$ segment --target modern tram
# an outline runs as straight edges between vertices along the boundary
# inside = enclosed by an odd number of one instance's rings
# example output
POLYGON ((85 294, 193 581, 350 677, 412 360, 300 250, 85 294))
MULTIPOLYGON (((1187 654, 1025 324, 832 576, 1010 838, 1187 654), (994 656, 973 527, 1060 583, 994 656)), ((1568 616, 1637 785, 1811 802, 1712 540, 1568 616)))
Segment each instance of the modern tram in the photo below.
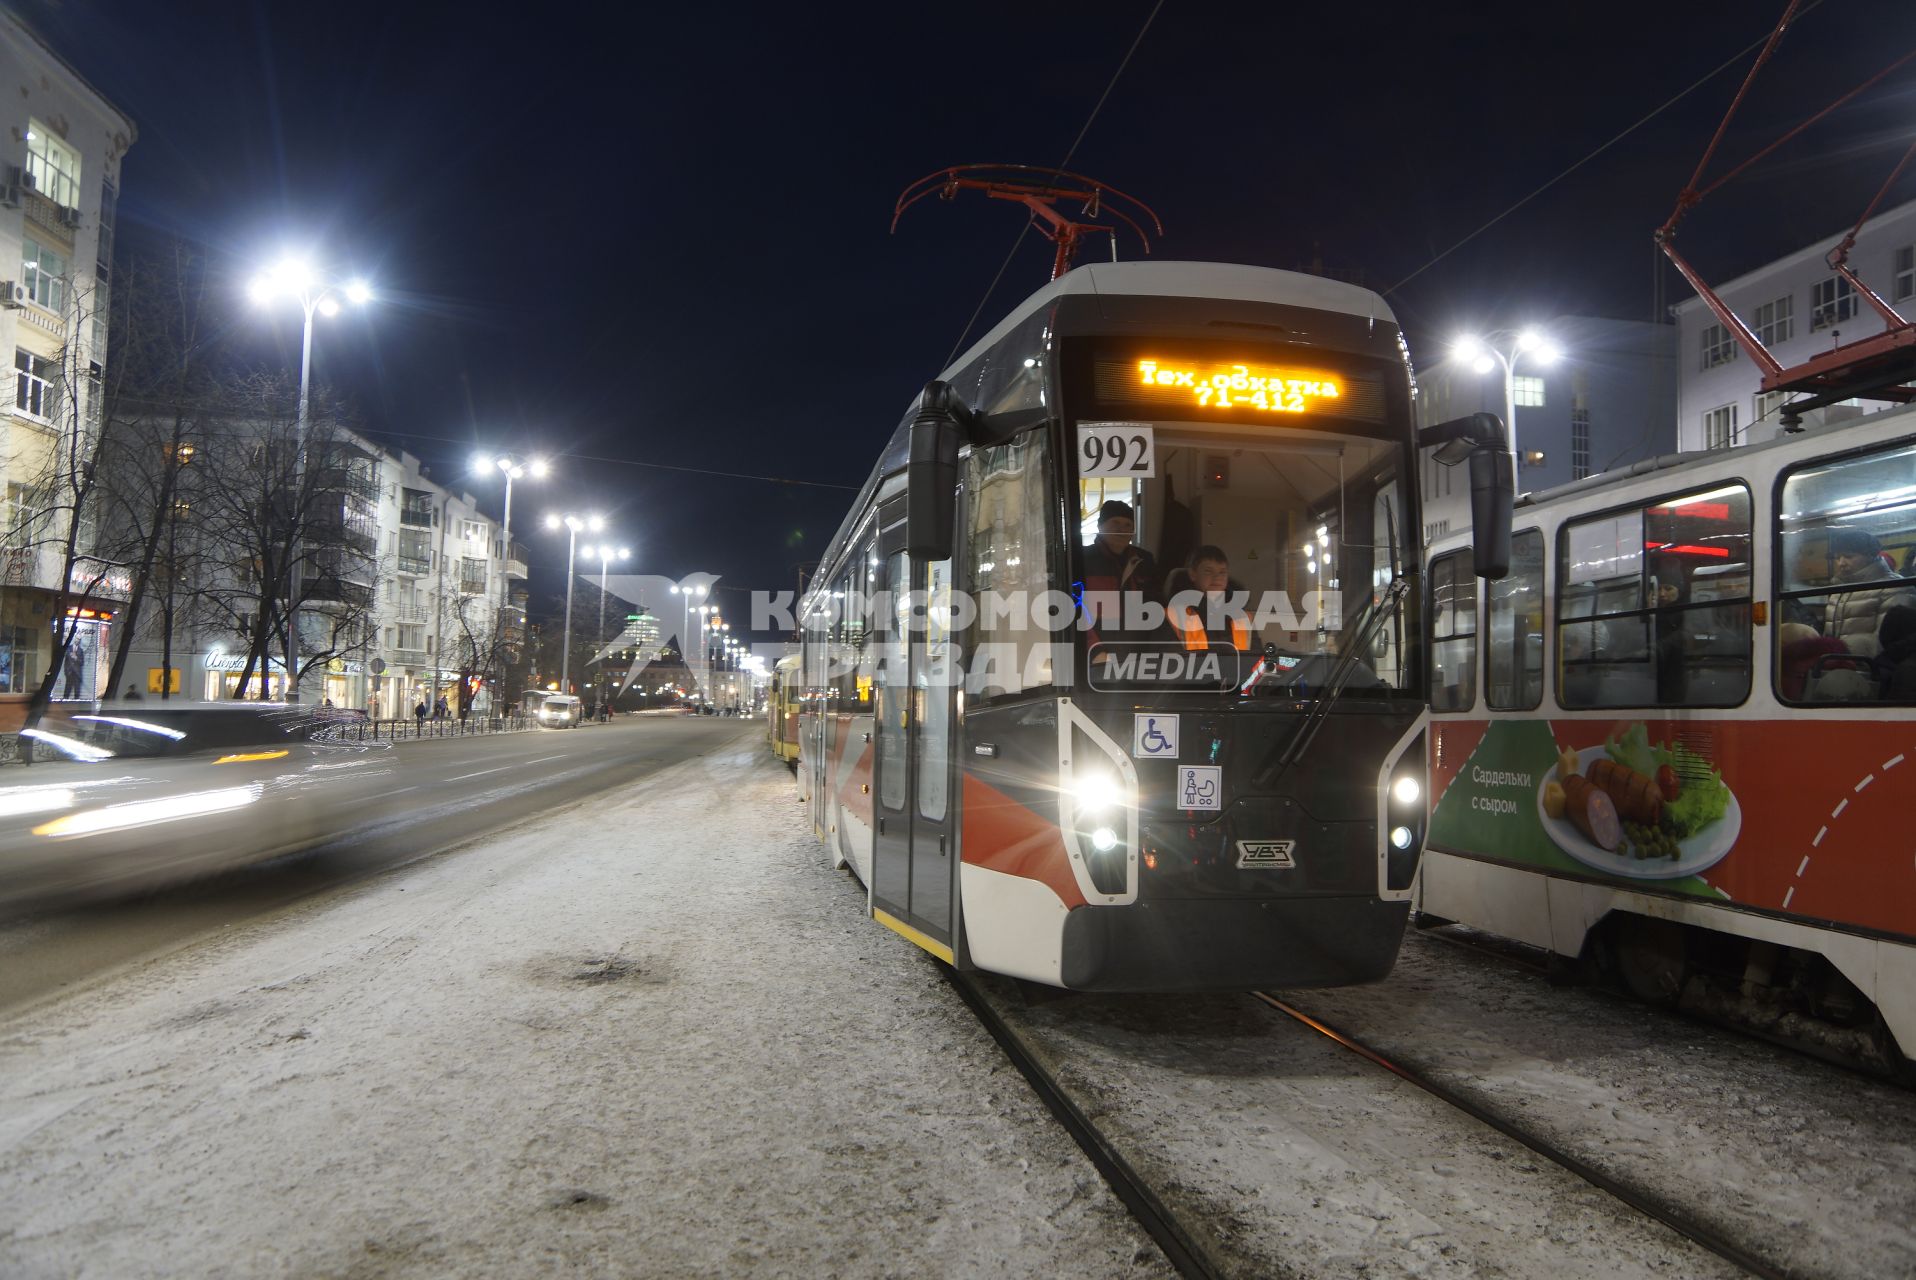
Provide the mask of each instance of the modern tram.
POLYGON ((799 785, 815 832, 866 887, 872 916, 946 962, 1072 990, 1222 990, 1364 982, 1387 974, 1400 947, 1426 822, 1427 627, 1419 559, 1418 450, 1469 468, 1478 538, 1472 573, 1501 574, 1511 505, 1510 458, 1501 422, 1486 413, 1417 431, 1407 350, 1391 311, 1375 293, 1325 279, 1263 268, 1155 261, 1079 266, 1034 294, 922 392, 894 432, 801 601, 802 648, 799 785))
POLYGON ((1733 450, 1674 455, 1522 499, 1515 514, 1510 574, 1480 592, 1467 546, 1452 538, 1433 545, 1428 565, 1432 607, 1431 823, 1416 896, 1421 919, 1458 922, 1583 962, 1641 994, 1845 1057, 1902 1070, 1916 1049, 1916 579, 1916 408, 1902 408, 1733 450))

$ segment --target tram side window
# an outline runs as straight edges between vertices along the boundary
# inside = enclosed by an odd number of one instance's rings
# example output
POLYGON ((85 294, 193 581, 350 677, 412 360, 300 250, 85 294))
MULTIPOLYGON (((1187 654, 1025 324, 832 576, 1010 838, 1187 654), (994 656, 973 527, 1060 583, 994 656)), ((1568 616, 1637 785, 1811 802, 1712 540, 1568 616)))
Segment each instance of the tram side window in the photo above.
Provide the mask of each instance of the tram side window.
POLYGON ((1507 577, 1488 586, 1488 634, 1486 642, 1486 701, 1491 708, 1503 710, 1526 710, 1538 707, 1542 699, 1544 590, 1543 577, 1543 537, 1539 530, 1523 530, 1513 536, 1511 566, 1507 577))
POLYGON ((1433 630, 1431 707, 1438 711, 1457 711, 1473 709, 1476 698, 1477 581, 1467 552, 1456 552, 1432 561, 1431 575, 1433 630))
POLYGON ((1783 701, 1803 704, 1916 702, 1916 550, 1916 446, 1907 440, 1888 448, 1796 468, 1783 477, 1777 547, 1776 688, 1783 701))
POLYGON ((874 657, 871 636, 879 567, 879 561, 872 541, 868 539, 854 557, 849 577, 849 590, 846 603, 851 612, 848 620, 847 686, 841 698, 841 706, 855 714, 869 714, 872 709, 874 677, 874 657))
POLYGON ((974 612, 964 679, 968 698, 991 698, 1052 685, 1057 670, 1069 671, 1068 646, 1053 646, 1054 637, 1043 625, 1041 601, 1052 588, 1050 569, 1055 557, 1047 512, 1050 508, 1050 463, 1045 433, 1034 430, 1000 446, 974 449, 968 459, 964 487, 968 533, 962 586, 971 592, 974 612))
POLYGON ((876 568, 870 563, 872 554, 869 542, 856 552, 834 586, 832 605, 836 608, 831 659, 832 710, 849 714, 862 714, 870 711, 871 677, 871 658, 867 644, 872 578, 876 568))
POLYGON ((1558 609, 1559 701, 1572 708, 1719 706, 1737 705, 1747 697, 1750 683, 1751 503, 1747 487, 1731 484, 1566 524, 1560 536, 1558 609))

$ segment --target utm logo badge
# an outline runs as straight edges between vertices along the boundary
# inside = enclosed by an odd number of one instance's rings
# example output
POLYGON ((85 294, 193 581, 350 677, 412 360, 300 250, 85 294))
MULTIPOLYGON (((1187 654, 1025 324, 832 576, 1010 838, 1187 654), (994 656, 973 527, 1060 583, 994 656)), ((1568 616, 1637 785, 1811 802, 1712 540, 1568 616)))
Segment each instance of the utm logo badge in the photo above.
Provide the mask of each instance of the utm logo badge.
POLYGON ((1292 840, 1249 841, 1241 840, 1236 842, 1239 854, 1236 866, 1240 869, 1292 869, 1295 865, 1293 854, 1296 842, 1292 840))

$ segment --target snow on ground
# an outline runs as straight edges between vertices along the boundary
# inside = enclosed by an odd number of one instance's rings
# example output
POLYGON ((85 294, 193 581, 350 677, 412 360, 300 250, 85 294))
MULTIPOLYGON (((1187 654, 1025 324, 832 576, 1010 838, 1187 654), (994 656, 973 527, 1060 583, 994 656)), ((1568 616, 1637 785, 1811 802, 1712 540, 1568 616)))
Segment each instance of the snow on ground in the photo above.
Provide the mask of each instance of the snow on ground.
POLYGON ((1678 1206, 1792 1274, 1869 1280, 1916 1275, 1916 1095, 1774 1046, 1581 988, 1554 988, 1540 974, 1413 933, 1391 978, 1376 986, 1287 994, 1292 1004, 1571 1151, 1610 1175, 1678 1206))
POLYGON ((1069 997, 1028 1009, 1005 987, 994 984, 994 1003, 1063 1080, 1073 1097, 1183 1220, 1205 1223, 1207 1249, 1230 1275, 1317 1278, 1364 1276, 1581 1280, 1731 1277, 1742 1273, 1496 1132, 1246 996, 1166 997, 1069 997))
POLYGON ((206 941, 0 1022, 0 1273, 10 1277, 536 1275, 1169 1275, 1168 1267, 920 952, 863 918, 863 893, 806 836, 786 771, 766 758, 756 728, 731 747, 454 853, 206 941))

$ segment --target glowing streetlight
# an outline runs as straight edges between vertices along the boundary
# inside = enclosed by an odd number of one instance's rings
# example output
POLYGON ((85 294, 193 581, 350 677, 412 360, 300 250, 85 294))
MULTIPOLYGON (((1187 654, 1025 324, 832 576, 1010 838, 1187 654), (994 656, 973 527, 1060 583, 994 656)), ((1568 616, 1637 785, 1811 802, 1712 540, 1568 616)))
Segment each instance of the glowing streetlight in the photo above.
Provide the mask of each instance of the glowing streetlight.
MULTIPOLYGON (((513 482, 528 475, 536 479, 545 477, 550 469, 544 459, 536 457, 524 460, 513 454, 480 451, 474 454, 471 464, 472 473, 488 476, 496 472, 504 476, 504 493, 502 531, 505 563, 508 567, 512 559, 511 512, 513 482)), ((510 604, 510 574, 508 569, 502 572, 502 596, 500 604, 502 616, 510 604)), ((501 657, 502 669, 498 692, 501 698, 507 693, 503 652, 501 657)))
MULTIPOLYGON (((366 282, 356 278, 340 282, 329 281, 304 258, 290 255, 253 277, 247 291, 254 304, 264 306, 286 298, 300 303, 304 320, 296 428, 294 486, 296 504, 303 486, 306 440, 308 436, 310 377, 314 314, 337 316, 341 297, 358 306, 371 302, 374 293, 366 282)), ((286 702, 300 702, 298 657, 299 645, 298 599, 301 586, 301 562, 298 550, 299 516, 297 511, 289 557, 286 620, 286 702)))
POLYGON ((605 583, 609 573, 609 565, 614 558, 623 561, 630 558, 631 553, 629 548, 623 546, 615 548, 609 543, 594 548, 589 546, 583 549, 588 559, 596 557, 601 559, 602 565, 600 589, 601 593, 598 628, 598 644, 605 644, 605 604, 608 593, 605 583))
POLYGON ((565 612, 562 647, 561 691, 569 691, 570 630, 573 602, 573 575, 577 549, 577 535, 581 528, 596 532, 604 528, 603 518, 596 515, 585 517, 568 514, 548 514, 545 522, 548 529, 566 528, 569 532, 569 542, 565 612))
POLYGON ((1453 352, 1481 376, 1502 366, 1505 422, 1512 459, 1513 477, 1521 489, 1520 471, 1523 454, 1518 450, 1514 369, 1519 356, 1527 357, 1535 365, 1550 366, 1563 357, 1563 350, 1536 329, 1497 330, 1484 335, 1466 334, 1453 343, 1453 352))

